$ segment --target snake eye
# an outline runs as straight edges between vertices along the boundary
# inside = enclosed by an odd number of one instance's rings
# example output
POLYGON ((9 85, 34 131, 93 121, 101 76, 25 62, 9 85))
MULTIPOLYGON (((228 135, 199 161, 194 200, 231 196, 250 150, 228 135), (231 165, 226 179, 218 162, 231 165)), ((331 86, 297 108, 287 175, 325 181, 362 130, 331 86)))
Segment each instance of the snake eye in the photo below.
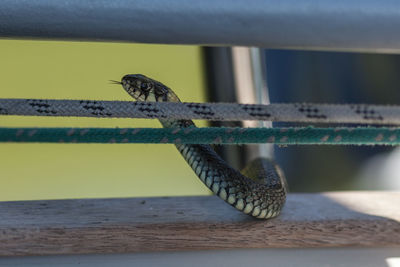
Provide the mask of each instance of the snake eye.
POLYGON ((148 84, 146 83, 141 83, 141 88, 142 90, 146 90, 148 88, 148 84))

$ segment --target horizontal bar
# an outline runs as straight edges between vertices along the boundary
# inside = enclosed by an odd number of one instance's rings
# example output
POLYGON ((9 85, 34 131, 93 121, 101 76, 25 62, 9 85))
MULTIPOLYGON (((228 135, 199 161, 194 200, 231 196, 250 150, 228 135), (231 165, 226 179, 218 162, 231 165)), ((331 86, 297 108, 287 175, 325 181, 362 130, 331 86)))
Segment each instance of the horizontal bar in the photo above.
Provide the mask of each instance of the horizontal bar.
POLYGON ((110 101, 76 100, 32 99, 0 99, 0 115, 48 116, 66 116, 89 117, 121 118, 176 119, 195 119, 225 121, 258 120, 292 122, 327 123, 347 123, 400 125, 400 106, 392 105, 346 104, 325 104, 303 103, 269 104, 270 105, 227 103, 186 103, 176 102, 110 101))
POLYGON ((155 0, 120 0, 116 1, 100 0, 85 1, 77 0, 62 1, 58 0, 2 0, 0 4, 0 37, 13 38, 106 41, 208 45, 235 45, 258 46, 268 48, 279 48, 325 50, 381 52, 400 52, 400 2, 395 0, 352 0, 321 1, 313 0, 257 0, 247 1, 213 0, 192 1, 176 0, 161 1, 155 0))
POLYGON ((97 199, 54 200, 32 201, 0 202, 0 256, 57 255, 63 254, 110 253, 218 249, 253 248, 355 247, 400 247, 399 233, 400 229, 400 192, 333 192, 313 194, 288 194, 287 201, 279 217, 269 220, 257 220, 234 209, 214 196, 200 197, 97 199))
POLYGON ((226 144, 271 143, 282 145, 298 145, 302 144, 315 145, 400 145, 400 128, 372 127, 315 128, 311 127, 277 128, 231 128, 219 127, 203 128, 190 127, 186 128, 0 128, 0 142, 18 142, 73 143, 141 143, 164 144, 226 144))

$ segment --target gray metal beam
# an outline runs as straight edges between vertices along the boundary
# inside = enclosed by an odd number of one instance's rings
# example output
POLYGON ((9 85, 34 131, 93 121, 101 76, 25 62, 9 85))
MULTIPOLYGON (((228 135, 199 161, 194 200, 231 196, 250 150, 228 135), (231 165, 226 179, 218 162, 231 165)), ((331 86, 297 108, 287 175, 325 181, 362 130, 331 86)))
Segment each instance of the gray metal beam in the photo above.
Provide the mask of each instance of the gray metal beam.
POLYGON ((0 38, 28 38, 78 40, 126 41, 130 42, 215 45, 236 45, 257 46, 269 48, 283 48, 350 51, 389 52, 400 52, 400 1, 396 0, 279 0, 203 0, 199 1, 187 0, 86 0, 1 0, 0 5, 0 38))

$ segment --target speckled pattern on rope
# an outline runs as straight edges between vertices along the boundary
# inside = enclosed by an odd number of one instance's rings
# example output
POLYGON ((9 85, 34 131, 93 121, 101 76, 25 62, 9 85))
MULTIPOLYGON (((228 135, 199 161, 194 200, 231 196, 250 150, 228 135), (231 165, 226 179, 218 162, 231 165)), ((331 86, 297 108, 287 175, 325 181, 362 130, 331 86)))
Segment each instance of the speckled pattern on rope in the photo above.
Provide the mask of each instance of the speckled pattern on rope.
POLYGON ((180 119, 200 119, 220 121, 256 120, 298 122, 378 124, 400 125, 400 106, 356 104, 326 104, 296 103, 261 105, 230 103, 182 103, 178 102, 110 101, 76 100, 25 99, 0 99, 0 115, 58 116, 102 117, 113 118, 119 117, 123 118, 180 119))
POLYGON ((310 127, 288 128, 200 128, 190 127, 188 128, 0 128, 0 142, 36 142, 59 143, 152 143, 197 144, 235 144, 258 143, 272 143, 282 145, 299 145, 303 144, 326 145, 400 145, 400 128, 374 127, 368 127, 318 128, 310 127))

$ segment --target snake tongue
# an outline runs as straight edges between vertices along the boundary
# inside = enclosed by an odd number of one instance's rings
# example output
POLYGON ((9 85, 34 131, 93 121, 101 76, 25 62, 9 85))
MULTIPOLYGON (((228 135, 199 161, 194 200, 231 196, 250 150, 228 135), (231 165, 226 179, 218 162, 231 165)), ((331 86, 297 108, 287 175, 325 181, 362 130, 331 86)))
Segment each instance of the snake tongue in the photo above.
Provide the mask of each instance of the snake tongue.
POLYGON ((108 81, 112 84, 116 84, 121 85, 122 83, 120 81, 110 80, 108 81))

